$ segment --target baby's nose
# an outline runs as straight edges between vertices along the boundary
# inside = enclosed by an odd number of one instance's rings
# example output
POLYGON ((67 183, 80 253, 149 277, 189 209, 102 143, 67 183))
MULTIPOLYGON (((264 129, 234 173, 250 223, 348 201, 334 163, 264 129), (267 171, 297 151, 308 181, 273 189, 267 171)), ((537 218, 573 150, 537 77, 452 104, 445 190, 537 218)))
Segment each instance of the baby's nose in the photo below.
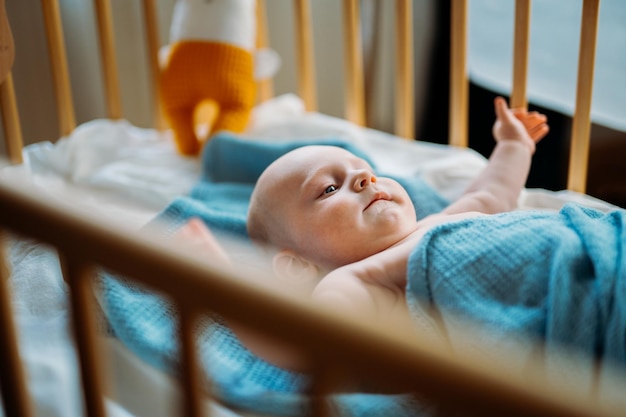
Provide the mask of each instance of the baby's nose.
POLYGON ((372 184, 376 182, 376 177, 370 173, 369 172, 365 172, 359 175, 358 175, 355 181, 354 186, 355 190, 360 191, 372 184))

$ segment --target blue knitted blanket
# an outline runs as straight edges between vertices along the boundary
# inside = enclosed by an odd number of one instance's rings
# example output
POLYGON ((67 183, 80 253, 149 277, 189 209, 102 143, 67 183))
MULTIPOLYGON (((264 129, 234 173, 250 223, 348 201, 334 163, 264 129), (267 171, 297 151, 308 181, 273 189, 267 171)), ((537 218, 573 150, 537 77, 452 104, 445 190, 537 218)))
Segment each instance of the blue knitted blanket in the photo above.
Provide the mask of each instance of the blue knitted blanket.
MULTIPOLYGON (((166 234, 171 233, 191 217, 201 217, 212 230, 246 237, 246 216, 249 198, 257 178, 269 163, 281 155, 297 147, 312 144, 325 144, 343 147, 371 162, 371 158, 353 145, 337 139, 274 141, 262 142, 257 140, 241 139, 233 135, 222 133, 213 138, 205 147, 201 157, 202 177, 188 196, 182 196, 172 201, 153 221, 166 226, 166 234)), ((249 352, 219 319, 208 319, 199 336, 200 357, 206 372, 213 382, 213 392, 221 401, 243 410, 286 416, 308 415, 308 399, 304 394, 309 382, 307 376, 283 370, 269 364, 249 352)), ((178 364, 178 347, 176 343, 176 313, 168 302, 157 294, 145 291, 130 284, 122 278, 104 274, 102 285, 106 316, 113 331, 120 340, 144 361, 168 373, 175 374, 178 364)), ((424 408, 409 395, 342 394, 332 397, 332 406, 339 416, 404 416, 423 415, 424 408)), ((395 178, 407 189, 415 205, 418 218, 441 211, 448 203, 420 178, 395 178)), ((391 176, 383 172, 378 175, 391 176)))
MULTIPOLYGON (((618 210, 605 213, 569 203, 558 212, 522 211, 467 219, 453 223, 440 225, 429 231, 414 249, 409 259, 407 300, 414 314, 429 315, 442 326, 453 347, 467 349, 466 341, 461 340, 460 330, 470 319, 482 324, 486 331, 483 339, 493 346, 506 345, 514 335, 524 335, 545 342, 545 351, 565 348, 583 356, 626 365, 626 210, 618 210)), ((529 352, 527 357, 519 359, 521 365, 537 352, 529 352)))

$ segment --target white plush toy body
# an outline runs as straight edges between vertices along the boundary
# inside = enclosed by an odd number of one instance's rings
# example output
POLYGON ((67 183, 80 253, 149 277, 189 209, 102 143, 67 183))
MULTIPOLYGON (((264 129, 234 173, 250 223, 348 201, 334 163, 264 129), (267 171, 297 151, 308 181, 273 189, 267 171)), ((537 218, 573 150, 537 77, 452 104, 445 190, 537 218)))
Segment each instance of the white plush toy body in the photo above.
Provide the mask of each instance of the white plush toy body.
POLYGON ((221 42, 234 45, 251 52, 255 48, 256 34, 256 0, 179 0, 175 5, 170 32, 170 43, 188 40, 199 40, 221 42))

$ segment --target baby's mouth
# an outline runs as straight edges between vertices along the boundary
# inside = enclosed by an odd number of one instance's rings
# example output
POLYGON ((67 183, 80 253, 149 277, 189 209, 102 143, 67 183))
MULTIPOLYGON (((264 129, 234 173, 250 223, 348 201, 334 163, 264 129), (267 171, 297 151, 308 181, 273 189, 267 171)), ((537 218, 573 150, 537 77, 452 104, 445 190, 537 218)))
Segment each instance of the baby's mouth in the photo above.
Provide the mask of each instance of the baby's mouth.
POLYGON ((385 193, 381 192, 377 192, 372 199, 369 204, 365 207, 363 211, 365 211, 369 209, 372 205, 379 201, 390 201, 390 197, 385 193))

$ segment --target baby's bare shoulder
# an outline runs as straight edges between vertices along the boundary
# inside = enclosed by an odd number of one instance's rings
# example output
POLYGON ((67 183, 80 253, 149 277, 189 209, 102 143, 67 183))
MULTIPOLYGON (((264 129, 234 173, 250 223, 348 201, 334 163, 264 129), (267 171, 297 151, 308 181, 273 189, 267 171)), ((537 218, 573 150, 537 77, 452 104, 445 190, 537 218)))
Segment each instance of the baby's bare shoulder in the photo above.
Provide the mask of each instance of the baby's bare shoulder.
POLYGON ((355 318, 388 322, 400 322, 409 318, 405 298, 404 288, 393 285, 387 285, 369 270, 364 274, 353 273, 356 266, 352 264, 352 268, 339 268, 322 279, 314 291, 312 298, 313 302, 328 310, 334 310, 341 314, 353 315, 355 318))

